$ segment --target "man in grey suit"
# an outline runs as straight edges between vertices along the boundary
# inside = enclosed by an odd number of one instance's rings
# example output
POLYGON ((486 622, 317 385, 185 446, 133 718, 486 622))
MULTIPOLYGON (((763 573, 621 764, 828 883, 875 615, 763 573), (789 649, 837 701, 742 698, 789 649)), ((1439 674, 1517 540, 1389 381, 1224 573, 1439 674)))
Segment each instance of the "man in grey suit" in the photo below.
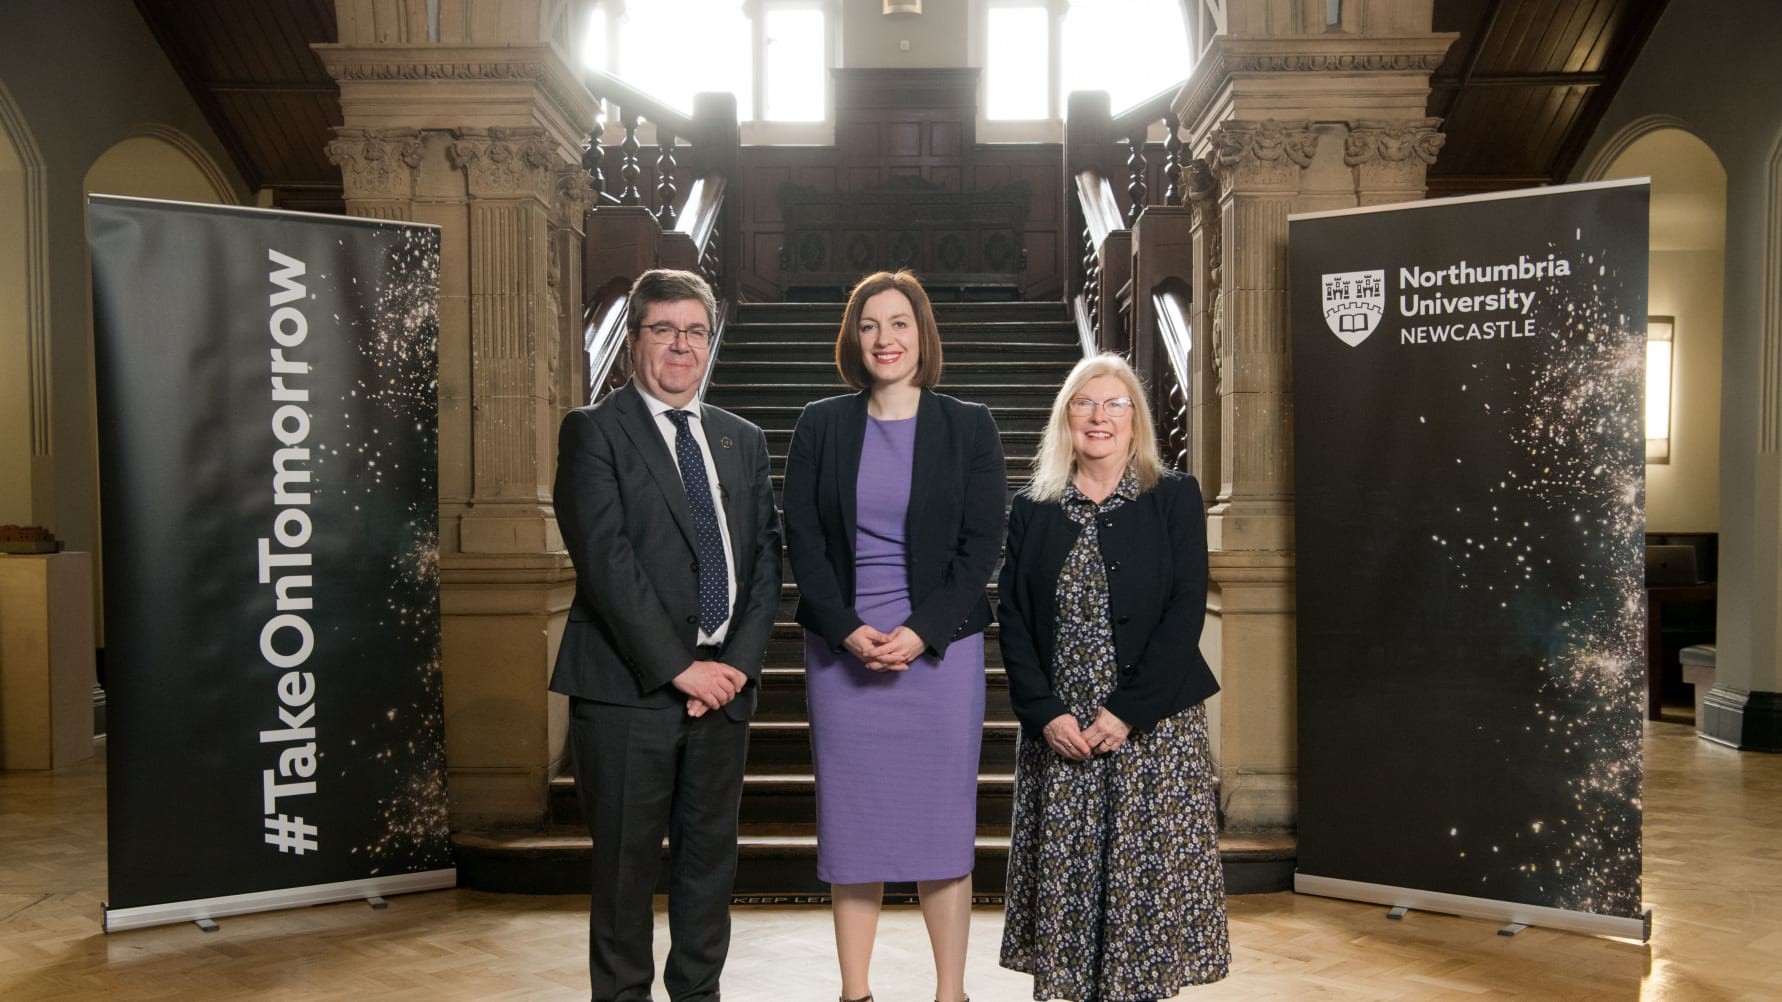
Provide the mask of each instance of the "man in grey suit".
POLYGON ((736 870, 738 806, 757 682, 779 598, 781 579, 780 529, 771 490, 767 444, 759 427, 695 399, 709 361, 716 306, 708 284, 690 272, 657 270, 643 274, 631 290, 628 317, 632 381, 597 404, 572 410, 562 423, 553 501, 578 584, 549 688, 571 698, 570 744, 580 803, 594 843, 589 966, 594 1002, 648 1002, 654 977, 652 901, 665 833, 670 845, 668 890, 671 945, 663 979, 674 1001, 716 1000, 730 936, 729 900, 736 870))

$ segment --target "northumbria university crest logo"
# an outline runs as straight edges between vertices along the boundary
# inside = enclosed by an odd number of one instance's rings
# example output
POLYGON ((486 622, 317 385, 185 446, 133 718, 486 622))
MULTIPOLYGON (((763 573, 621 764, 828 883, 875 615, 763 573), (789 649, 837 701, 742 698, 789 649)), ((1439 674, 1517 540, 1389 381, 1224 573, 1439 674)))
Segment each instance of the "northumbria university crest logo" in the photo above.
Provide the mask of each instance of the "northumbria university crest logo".
POLYGON ((1385 301, 1384 270, 1373 270, 1322 275, 1322 310, 1328 326, 1338 338, 1351 347, 1358 346, 1373 332, 1382 317, 1385 301))

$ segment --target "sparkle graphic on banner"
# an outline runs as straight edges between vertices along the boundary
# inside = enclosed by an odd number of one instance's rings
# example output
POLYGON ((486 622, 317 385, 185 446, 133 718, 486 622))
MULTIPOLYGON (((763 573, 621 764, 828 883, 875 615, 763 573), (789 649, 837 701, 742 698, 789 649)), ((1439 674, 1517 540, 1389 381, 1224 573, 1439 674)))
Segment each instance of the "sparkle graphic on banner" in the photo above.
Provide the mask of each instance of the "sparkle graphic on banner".
POLYGON ((1485 835, 1448 828, 1458 859, 1513 857, 1480 871, 1482 883, 1507 875, 1531 882, 1559 908, 1631 916, 1640 909, 1640 756, 1645 600, 1640 573, 1644 528, 1643 417, 1644 320, 1617 312, 1624 292, 1604 250, 1552 248, 1571 255, 1575 284, 1550 283, 1539 295, 1547 308, 1537 322, 1541 334, 1532 363, 1532 381, 1518 382, 1510 363, 1475 363, 1456 387, 1459 400, 1508 391, 1512 406, 1473 405, 1499 422, 1514 458, 1488 488, 1485 511, 1455 513, 1493 527, 1464 536, 1431 535, 1430 540, 1456 575, 1458 589, 1487 591, 1503 610, 1532 617, 1548 642, 1527 732, 1545 737, 1542 753, 1563 772, 1569 796, 1563 816, 1527 819, 1520 829, 1485 835), (1582 556, 1575 567, 1557 568, 1547 555, 1556 549, 1582 556), (1549 516, 1535 524, 1508 516, 1503 508, 1533 509, 1549 516))
MULTIPOLYGON (((375 817, 364 843, 350 851, 365 858, 374 875, 451 867, 444 753, 443 695, 438 614, 439 544, 436 475, 431 461, 409 469, 397 457, 431 458, 437 455, 437 235, 425 230, 394 226, 386 231, 376 287, 354 291, 362 300, 355 341, 363 364, 341 401, 347 438, 322 450, 338 490, 364 498, 354 509, 378 526, 386 543, 378 564, 365 569, 386 587, 382 608, 368 624, 385 650, 397 650, 413 677, 389 689, 407 694, 363 723, 353 744, 370 748, 351 767, 375 795, 375 817), (363 426, 354 427, 352 414, 359 414, 363 426)), ((347 642, 357 647, 369 638, 350 637, 347 642)))

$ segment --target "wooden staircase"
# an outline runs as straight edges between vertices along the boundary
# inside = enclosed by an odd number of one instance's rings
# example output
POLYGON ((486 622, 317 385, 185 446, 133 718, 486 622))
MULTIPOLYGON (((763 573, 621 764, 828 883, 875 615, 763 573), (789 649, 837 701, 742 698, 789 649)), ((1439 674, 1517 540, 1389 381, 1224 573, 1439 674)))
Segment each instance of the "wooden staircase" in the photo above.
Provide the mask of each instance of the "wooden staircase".
MULTIPOLYGON (((758 711, 753 721, 742 803, 736 900, 753 903, 825 901, 828 887, 816 878, 815 800, 804 687, 802 631, 792 620, 798 592, 789 570, 762 675, 758 711)), ((946 356, 940 391, 989 406, 997 420, 1007 457, 1011 494, 1026 482, 1053 396, 1082 352, 1075 328, 1062 303, 935 303, 946 356)), ((775 497, 779 496, 792 429, 805 403, 848 391, 839 379, 833 361, 841 304, 744 303, 723 337, 706 399, 763 427, 770 447, 775 497)), ((488 890, 569 893, 587 889, 590 847, 570 774, 551 782, 549 825, 544 830, 459 832, 455 837, 461 885, 488 890)), ((999 896, 1005 883, 1017 726, 1010 708, 996 625, 986 633, 987 694, 978 786, 978 833, 974 887, 979 896, 999 896)), ((1244 883, 1233 862, 1262 863, 1270 875, 1258 889, 1279 889, 1290 876, 1291 842, 1266 841, 1226 846, 1228 883, 1244 883)), ((913 895, 913 887, 893 885, 887 890, 892 899, 913 895)))

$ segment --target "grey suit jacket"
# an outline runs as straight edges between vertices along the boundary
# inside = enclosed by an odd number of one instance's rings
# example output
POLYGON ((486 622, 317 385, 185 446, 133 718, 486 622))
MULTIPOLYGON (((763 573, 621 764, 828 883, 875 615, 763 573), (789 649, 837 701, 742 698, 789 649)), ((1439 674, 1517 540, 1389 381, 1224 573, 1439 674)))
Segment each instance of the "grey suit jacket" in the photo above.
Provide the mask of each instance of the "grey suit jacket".
MULTIPOLYGON (((554 499, 557 520, 576 571, 577 587, 550 684, 551 691, 601 702, 644 707, 672 706, 685 700, 671 682, 693 662, 698 628, 698 577, 692 520, 677 464, 638 390, 628 384, 594 405, 571 410, 561 425, 554 499)), ((738 589, 729 630, 718 659, 748 674, 752 680, 724 710, 733 720, 746 721, 753 712, 765 648, 773 627, 781 586, 781 534, 771 489, 768 447, 761 429, 722 409, 701 404, 701 418, 711 449, 732 544, 738 589)))

